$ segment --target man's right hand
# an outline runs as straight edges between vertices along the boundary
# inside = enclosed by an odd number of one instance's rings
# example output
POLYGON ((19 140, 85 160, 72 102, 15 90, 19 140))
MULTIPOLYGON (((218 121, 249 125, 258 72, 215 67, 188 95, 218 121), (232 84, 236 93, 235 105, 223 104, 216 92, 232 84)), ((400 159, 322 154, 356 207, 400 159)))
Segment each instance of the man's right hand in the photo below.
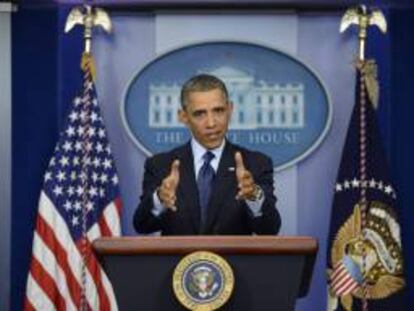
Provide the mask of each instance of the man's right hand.
POLYGON ((179 175, 179 170, 180 160, 174 160, 171 166, 170 172, 168 176, 164 178, 160 186, 157 191, 158 197, 165 208, 175 211, 177 210, 176 205, 176 192, 178 185, 180 176, 179 175))

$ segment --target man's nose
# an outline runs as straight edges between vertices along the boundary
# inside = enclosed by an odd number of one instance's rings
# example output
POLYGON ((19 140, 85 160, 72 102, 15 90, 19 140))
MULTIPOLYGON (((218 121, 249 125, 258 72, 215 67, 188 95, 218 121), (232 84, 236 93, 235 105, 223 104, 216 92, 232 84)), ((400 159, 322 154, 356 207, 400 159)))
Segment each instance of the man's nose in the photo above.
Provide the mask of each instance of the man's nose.
POLYGON ((208 115, 207 113, 207 118, 206 123, 207 121, 207 127, 212 128, 210 127, 214 127, 216 123, 215 117, 214 115, 209 113, 208 115))

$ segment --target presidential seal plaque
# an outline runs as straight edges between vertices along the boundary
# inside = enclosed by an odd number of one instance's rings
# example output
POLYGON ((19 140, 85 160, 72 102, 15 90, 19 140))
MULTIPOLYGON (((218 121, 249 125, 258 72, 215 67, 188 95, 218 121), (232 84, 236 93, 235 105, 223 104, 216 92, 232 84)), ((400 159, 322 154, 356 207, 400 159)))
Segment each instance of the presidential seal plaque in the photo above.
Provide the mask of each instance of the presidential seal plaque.
POLYGON ((204 251, 200 251, 189 254, 179 262, 174 271, 173 278, 173 287, 174 293, 180 303, 189 310, 198 311, 210 311, 218 309, 228 301, 232 293, 234 285, 234 277, 232 269, 225 259, 213 253, 204 251))

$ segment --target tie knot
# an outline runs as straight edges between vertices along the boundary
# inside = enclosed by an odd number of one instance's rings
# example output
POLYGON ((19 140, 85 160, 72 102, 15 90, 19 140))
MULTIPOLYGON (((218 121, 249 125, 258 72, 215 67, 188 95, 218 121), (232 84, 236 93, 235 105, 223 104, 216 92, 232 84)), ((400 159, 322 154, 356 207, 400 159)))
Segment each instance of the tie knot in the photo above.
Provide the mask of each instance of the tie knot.
POLYGON ((211 161, 215 156, 211 151, 207 151, 203 156, 204 162, 205 163, 209 164, 211 161))

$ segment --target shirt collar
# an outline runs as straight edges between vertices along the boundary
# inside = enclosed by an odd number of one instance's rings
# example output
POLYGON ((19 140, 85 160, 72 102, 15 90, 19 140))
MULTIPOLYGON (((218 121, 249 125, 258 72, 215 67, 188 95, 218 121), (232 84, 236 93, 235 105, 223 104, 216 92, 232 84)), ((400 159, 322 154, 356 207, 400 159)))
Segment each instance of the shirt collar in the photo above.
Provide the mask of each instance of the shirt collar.
POLYGON ((224 149, 226 143, 226 139, 223 139, 223 141, 220 146, 214 149, 207 149, 203 146, 193 137, 192 136, 191 142, 191 146, 195 164, 196 163, 202 163, 204 162, 203 158, 204 154, 208 151, 212 152, 215 156, 212 161, 217 161, 218 163, 220 159, 224 149))

